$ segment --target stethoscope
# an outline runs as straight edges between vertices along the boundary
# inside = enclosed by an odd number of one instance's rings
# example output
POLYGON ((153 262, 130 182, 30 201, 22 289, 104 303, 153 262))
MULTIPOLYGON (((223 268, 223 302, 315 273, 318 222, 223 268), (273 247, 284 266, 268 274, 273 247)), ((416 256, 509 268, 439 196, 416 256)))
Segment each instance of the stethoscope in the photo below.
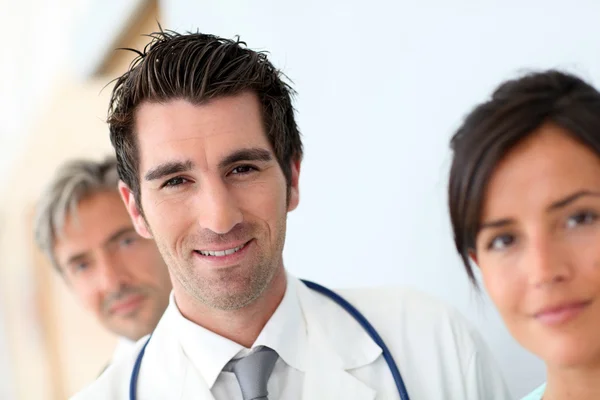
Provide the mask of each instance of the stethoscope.
MULTIPOLYGON (((365 329, 368 334, 382 350, 383 356, 393 377, 401 400, 410 400, 400 373, 391 353, 382 339, 375 329, 364 316, 359 311, 343 298, 334 292, 320 285, 310 281, 302 280, 303 283, 309 288, 328 297, 342 307, 346 311, 365 329)), ((150 339, 149 337, 138 355, 131 374, 129 393, 130 400, 136 400, 136 388, 141 364, 145 351, 150 339)))

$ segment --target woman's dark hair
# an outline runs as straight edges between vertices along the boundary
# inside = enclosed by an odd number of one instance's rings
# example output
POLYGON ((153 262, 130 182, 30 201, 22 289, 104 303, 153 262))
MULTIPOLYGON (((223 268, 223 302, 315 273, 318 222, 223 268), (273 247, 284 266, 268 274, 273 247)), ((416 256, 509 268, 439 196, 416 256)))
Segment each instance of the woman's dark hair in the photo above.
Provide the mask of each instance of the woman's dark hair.
POLYGON ((565 130, 574 138, 600 155, 600 94, 594 87, 575 75, 555 70, 549 70, 527 74, 519 78, 503 82, 493 93, 489 100, 476 106, 466 117, 463 123, 453 136, 450 143, 453 157, 449 181, 449 207, 456 249, 460 254, 470 280, 477 288, 477 284, 470 261, 469 253, 475 251, 475 241, 480 227, 483 202, 489 180, 497 165, 510 150, 544 124, 551 123, 565 130))

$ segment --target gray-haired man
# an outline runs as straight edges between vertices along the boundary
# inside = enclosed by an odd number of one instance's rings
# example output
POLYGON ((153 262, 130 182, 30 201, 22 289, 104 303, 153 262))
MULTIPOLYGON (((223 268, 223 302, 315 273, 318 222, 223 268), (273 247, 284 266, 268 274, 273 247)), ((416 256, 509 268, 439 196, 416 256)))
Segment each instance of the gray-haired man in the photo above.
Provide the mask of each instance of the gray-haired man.
POLYGON ((125 353, 135 341, 152 332, 168 305, 171 282, 167 269, 154 241, 143 238, 137 234, 117 189, 118 178, 115 159, 111 158, 101 162, 86 160, 73 160, 62 165, 44 191, 37 206, 34 229, 36 241, 41 250, 46 254, 65 282, 87 309, 94 313, 103 325, 121 338, 113 358, 125 353))

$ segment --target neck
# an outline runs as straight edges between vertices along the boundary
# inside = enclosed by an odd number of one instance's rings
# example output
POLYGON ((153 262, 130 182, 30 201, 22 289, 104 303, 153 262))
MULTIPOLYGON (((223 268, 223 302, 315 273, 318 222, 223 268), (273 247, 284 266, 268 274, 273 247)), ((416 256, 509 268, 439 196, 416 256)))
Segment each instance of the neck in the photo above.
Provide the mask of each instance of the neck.
POLYGON ((579 367, 575 368, 553 367, 549 366, 547 371, 548 379, 546 390, 543 399, 546 400, 553 400, 574 399, 583 400, 600 399, 600 364, 592 367, 579 367))
POLYGON ((238 310, 218 310, 207 306, 196 301, 188 302, 189 301, 176 302, 183 316, 191 321, 219 335, 235 342, 247 348, 251 347, 281 302, 285 293, 287 282, 284 268, 280 267, 264 292, 252 303, 238 310))

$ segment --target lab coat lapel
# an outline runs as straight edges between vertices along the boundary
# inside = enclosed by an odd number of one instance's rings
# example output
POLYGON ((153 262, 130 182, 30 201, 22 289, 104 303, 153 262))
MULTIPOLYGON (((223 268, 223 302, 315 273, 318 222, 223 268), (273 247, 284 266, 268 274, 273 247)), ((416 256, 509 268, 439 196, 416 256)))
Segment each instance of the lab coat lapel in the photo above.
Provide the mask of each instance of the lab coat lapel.
POLYGON ((206 382, 187 357, 178 339, 175 329, 177 325, 173 323, 174 316, 168 310, 163 319, 155 331, 149 343, 143 360, 138 387, 139 398, 190 400, 215 400, 206 382))
POLYGON ((365 400, 371 400, 375 398, 375 391, 371 388, 353 376, 344 369, 340 358, 321 338, 317 337, 317 333, 311 333, 311 337, 309 337, 309 362, 308 360, 303 390, 303 400, 324 399, 365 400))
POLYGON ((303 392, 303 400, 322 399, 371 400, 375 398, 376 391, 350 374, 347 370, 364 366, 374 362, 381 353, 381 350, 352 318, 342 309, 330 300, 313 292, 300 282, 296 281, 301 306, 306 322, 309 347, 303 392))

